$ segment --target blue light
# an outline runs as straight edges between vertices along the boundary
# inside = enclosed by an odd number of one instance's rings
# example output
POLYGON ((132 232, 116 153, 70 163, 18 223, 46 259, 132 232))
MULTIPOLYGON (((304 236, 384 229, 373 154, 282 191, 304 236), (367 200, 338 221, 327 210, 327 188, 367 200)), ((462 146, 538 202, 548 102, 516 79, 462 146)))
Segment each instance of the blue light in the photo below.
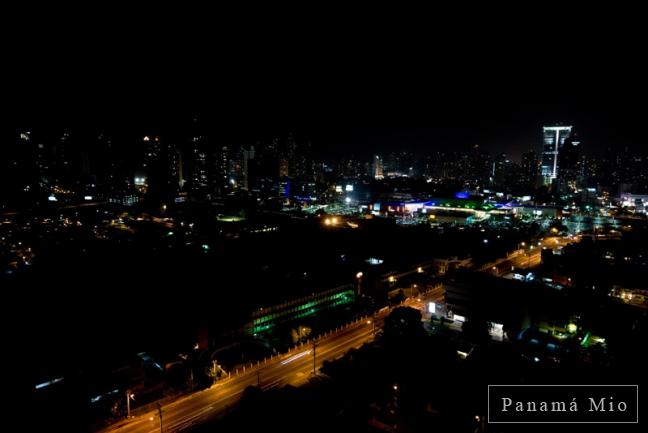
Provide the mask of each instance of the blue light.
POLYGON ((455 198, 460 199, 468 199, 469 197, 469 193, 465 192, 459 192, 455 193, 455 198))
POLYGON ((36 390, 38 390, 63 381, 63 380, 62 376, 61 378, 57 378, 49 381, 38 384, 35 387, 36 390))

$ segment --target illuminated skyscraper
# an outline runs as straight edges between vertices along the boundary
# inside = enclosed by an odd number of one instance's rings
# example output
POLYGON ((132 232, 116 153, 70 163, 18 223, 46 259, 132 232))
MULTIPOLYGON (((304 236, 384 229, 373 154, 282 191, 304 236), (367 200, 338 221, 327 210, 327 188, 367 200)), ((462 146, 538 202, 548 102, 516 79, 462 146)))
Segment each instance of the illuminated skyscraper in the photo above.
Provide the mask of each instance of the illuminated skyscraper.
POLYGON ((373 170, 374 178, 377 179, 382 179, 384 178, 383 167, 383 162, 382 158, 378 155, 375 155, 373 161, 373 170))
POLYGON ((210 174, 208 169, 209 163, 209 156, 206 147, 206 143, 204 137, 196 134, 191 140, 190 157, 189 161, 190 173, 189 177, 191 194, 195 198, 203 199, 209 196, 211 192, 210 174))
POLYGON ((219 186, 221 190, 229 185, 229 171, 230 149, 226 146, 222 146, 219 154, 218 161, 218 171, 220 179, 219 186))
POLYGON ((551 126, 547 127, 543 127, 543 148, 541 168, 541 173, 545 185, 549 185, 557 178, 559 168, 558 163, 559 159, 558 157, 560 148, 563 146, 565 141, 571 133, 572 127, 570 126, 551 126))

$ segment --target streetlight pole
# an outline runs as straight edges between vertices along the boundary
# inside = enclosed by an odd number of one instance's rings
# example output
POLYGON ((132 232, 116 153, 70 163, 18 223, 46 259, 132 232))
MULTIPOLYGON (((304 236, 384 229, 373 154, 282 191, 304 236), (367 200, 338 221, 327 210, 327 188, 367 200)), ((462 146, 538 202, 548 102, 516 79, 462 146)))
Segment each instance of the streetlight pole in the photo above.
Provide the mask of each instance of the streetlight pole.
POLYGON ((127 419, 130 419, 131 417, 131 407, 130 403, 132 396, 131 392, 130 390, 126 390, 126 401, 127 415, 127 419))
POLYGON ((163 433, 163 422, 162 407, 160 403, 157 403, 158 414, 159 416, 160 429, 160 433, 163 433))
POLYGON ((376 311, 375 308, 372 314, 372 336, 375 337, 376 333, 376 320, 377 314, 376 316, 376 311))
POLYGON ((356 274, 357 286, 357 294, 360 295, 362 294, 362 282, 363 272, 359 272, 356 274))

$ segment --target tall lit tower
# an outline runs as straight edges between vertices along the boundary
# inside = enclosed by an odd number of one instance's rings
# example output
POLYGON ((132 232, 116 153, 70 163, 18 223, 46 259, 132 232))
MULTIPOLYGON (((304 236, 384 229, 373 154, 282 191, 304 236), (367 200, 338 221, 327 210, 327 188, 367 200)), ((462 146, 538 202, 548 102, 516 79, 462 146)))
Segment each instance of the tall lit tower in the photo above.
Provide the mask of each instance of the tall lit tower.
POLYGON ((382 179, 384 178, 383 167, 383 162, 382 158, 378 155, 375 155, 373 161, 373 170, 374 178, 377 179, 382 179))
POLYGON ((550 126, 546 127, 543 127, 543 147, 541 169, 541 173, 545 185, 549 185, 557 178, 559 169, 558 162, 559 151, 562 146, 571 133, 572 126, 550 126))

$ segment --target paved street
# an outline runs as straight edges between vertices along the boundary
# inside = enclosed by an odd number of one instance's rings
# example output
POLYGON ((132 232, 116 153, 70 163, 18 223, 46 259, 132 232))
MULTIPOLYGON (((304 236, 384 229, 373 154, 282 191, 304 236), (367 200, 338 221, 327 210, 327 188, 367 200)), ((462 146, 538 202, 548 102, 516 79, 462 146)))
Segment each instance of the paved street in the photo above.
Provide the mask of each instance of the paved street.
MULTIPOLYGON (((243 372, 218 382, 209 389, 189 395, 162 407, 162 413, 164 432, 174 432, 179 431, 221 415, 238 403, 244 390, 249 386, 259 385, 264 389, 290 384, 297 385, 305 382, 313 373, 313 345, 311 341, 297 347, 288 353, 280 355, 247 369, 243 372)), ((316 340, 315 355, 316 371, 320 368, 324 360, 333 360, 342 356, 350 349, 359 347, 373 339, 374 325, 371 318, 366 318, 331 332, 316 340)), ((158 412, 153 411, 129 420, 125 420, 101 431, 108 433, 152 433, 160 431, 158 412)), ((405 304, 423 310, 426 304, 424 296, 405 301, 405 304)), ((376 329, 381 327, 389 311, 386 309, 376 314, 376 329)))

